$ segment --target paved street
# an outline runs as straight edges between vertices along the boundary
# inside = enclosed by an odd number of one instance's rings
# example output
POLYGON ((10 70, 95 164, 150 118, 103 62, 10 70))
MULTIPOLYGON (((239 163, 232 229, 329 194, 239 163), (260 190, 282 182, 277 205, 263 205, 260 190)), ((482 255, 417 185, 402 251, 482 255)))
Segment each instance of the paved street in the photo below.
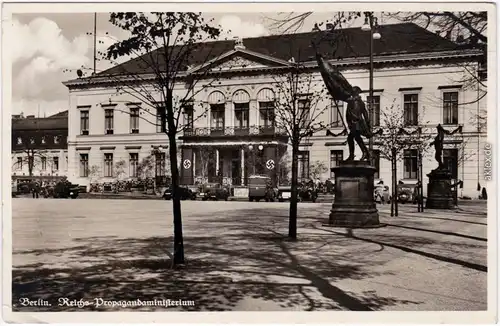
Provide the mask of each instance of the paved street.
MULTIPOLYGON (((428 210, 422 214, 416 212, 415 206, 400 206, 400 217, 389 217, 389 205, 379 207, 382 222, 388 226, 374 229, 355 229, 350 237, 344 229, 324 227, 331 204, 299 203, 298 242, 286 241, 289 203, 209 202, 183 202, 183 226, 187 265, 182 269, 169 269, 169 252, 172 248, 171 201, 105 200, 80 199, 74 200, 38 199, 13 199, 13 303, 21 309, 17 304, 19 298, 46 299, 55 302, 59 297, 116 300, 139 300, 169 299, 195 300, 195 305, 176 309, 201 310, 487 310, 487 223, 485 203, 464 206, 461 210, 446 212, 428 210)), ((45 309, 83 310, 102 309, 91 306, 84 308, 53 306, 45 309)), ((153 310, 175 309, 157 307, 128 308, 130 309, 153 310)))

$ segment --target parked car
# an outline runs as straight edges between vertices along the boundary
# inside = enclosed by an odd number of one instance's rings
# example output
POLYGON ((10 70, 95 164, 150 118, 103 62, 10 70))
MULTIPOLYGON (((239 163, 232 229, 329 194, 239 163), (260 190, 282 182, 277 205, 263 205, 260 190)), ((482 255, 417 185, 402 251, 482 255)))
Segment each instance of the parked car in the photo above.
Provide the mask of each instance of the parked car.
POLYGON ((289 185, 284 185, 282 186, 278 186, 278 192, 277 197, 279 202, 284 202, 282 201, 290 200, 291 196, 291 186, 289 185))
POLYGON ((269 176, 261 175, 252 175, 248 177, 249 201, 254 201, 252 200, 258 201, 263 199, 267 202, 269 201, 274 202, 277 197, 278 193, 277 189, 273 187, 271 179, 269 176))
POLYGON ((317 197, 318 199, 318 191, 315 185, 312 182, 302 183, 299 189, 299 197, 301 201, 311 201, 315 204, 317 197))
POLYGON ((383 204, 387 202, 390 202, 391 198, 389 187, 382 184, 376 184, 374 190, 374 198, 375 202, 378 202, 383 204))
POLYGON ((199 195, 202 199, 203 200, 217 200, 222 199, 227 201, 230 196, 230 192, 228 188, 229 187, 224 186, 219 183, 208 183, 204 185, 202 185, 200 190, 199 195))
MULTIPOLYGON (((186 187, 182 186, 179 187, 180 195, 180 199, 183 200, 196 200, 196 193, 194 192, 190 189, 186 187)), ((172 190, 172 186, 168 186, 165 190, 162 197, 166 200, 171 200, 173 196, 172 190)))
POLYGON ((403 204, 407 203, 411 203, 415 204, 417 202, 416 193, 417 188, 416 190, 417 185, 415 184, 398 184, 398 202, 402 203, 403 204))
POLYGON ((53 192, 54 199, 55 198, 70 198, 74 199, 78 197, 79 193, 79 185, 73 184, 66 180, 62 180, 64 181, 59 181, 55 186, 53 192))

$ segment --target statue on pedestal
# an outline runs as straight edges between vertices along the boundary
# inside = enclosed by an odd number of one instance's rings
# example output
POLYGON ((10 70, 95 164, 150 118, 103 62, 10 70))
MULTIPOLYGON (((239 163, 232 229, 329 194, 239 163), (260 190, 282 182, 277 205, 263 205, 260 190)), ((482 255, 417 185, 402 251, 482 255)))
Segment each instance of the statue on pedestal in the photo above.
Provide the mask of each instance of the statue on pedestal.
POLYGON ((452 135, 457 132, 461 132, 462 127, 461 126, 459 127, 455 130, 451 132, 448 131, 443 128, 441 124, 438 124, 437 128, 437 132, 438 132, 433 142, 431 142, 430 146, 434 145, 435 151, 435 158, 438 163, 438 167, 437 170, 441 170, 445 169, 445 167, 443 161, 443 150, 444 136, 447 135, 452 135))
POLYGON ((345 125, 340 110, 339 114, 344 126, 344 131, 340 134, 336 135, 330 132, 326 134, 336 136, 348 133, 347 141, 349 148, 349 157, 345 160, 354 161, 354 153, 355 147, 354 142, 355 140, 363 153, 361 160, 370 160, 370 154, 361 136, 363 136, 369 139, 375 134, 371 132, 370 119, 364 103, 360 97, 361 89, 356 86, 352 87, 342 74, 334 67, 325 60, 317 52, 316 56, 320 71, 326 86, 330 94, 335 102, 342 101, 347 103, 346 117, 347 127, 345 125))

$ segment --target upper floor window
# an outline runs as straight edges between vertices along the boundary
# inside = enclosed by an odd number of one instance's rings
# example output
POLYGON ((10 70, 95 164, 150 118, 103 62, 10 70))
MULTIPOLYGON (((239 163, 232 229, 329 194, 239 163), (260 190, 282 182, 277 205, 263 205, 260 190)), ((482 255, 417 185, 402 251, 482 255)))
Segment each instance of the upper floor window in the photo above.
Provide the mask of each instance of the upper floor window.
POLYGON ((23 161, 22 157, 17 157, 17 168, 20 170, 22 170, 23 166, 23 161))
POLYGON ((89 111, 87 110, 84 110, 80 111, 80 123, 81 135, 88 135, 89 133, 89 111))
POLYGON ((164 132, 166 129, 165 122, 166 124, 166 112, 164 107, 157 107, 156 110, 156 132, 159 133, 164 132))
POLYGON ((337 101, 337 103, 336 104, 334 100, 331 101, 330 118, 330 126, 333 127, 341 127, 343 124, 341 116, 342 113, 343 115, 344 107, 344 102, 342 101, 337 101))
POLYGON ((46 140, 45 136, 42 136, 41 139, 41 144, 45 144, 46 142, 46 140))
POLYGON ((367 108, 368 112, 370 112, 370 108, 373 103, 373 108, 370 122, 372 127, 373 126, 380 126, 380 96, 376 95, 378 96, 373 96, 373 100, 372 101, 370 96, 367 96, 367 108))
POLYGON ((234 104, 235 120, 234 124, 235 128, 245 129, 249 127, 249 108, 250 96, 246 91, 242 90, 237 90, 233 95, 232 100, 234 104))
POLYGON ((133 133, 139 133, 139 108, 131 108, 130 111, 130 132, 133 133))
POLYGON ((273 127, 275 122, 274 107, 274 103, 270 101, 265 101, 267 102, 259 102, 259 108, 260 126, 269 127, 273 127))
POLYGON ((300 99, 298 102, 298 108, 297 113, 296 122, 298 122, 301 128, 307 128, 310 124, 310 101, 307 99, 300 99))
POLYGON ((211 128, 214 129, 224 129, 225 123, 225 104, 212 104, 210 105, 211 117, 211 128))
POLYGON ((114 122, 114 109, 105 109, 105 134, 113 134, 114 122))
POLYGON ((458 124, 458 91, 454 91, 450 92, 443 92, 443 124, 458 124))
POLYGON ((185 130, 193 130, 194 126, 194 108, 193 104, 185 104, 184 103, 183 108, 184 129, 185 130))
POLYGON ((20 145, 23 143, 22 139, 23 138, 19 137, 17 139, 17 144, 20 145))
POLYGON ((418 94, 404 94, 404 124, 407 125, 417 125, 418 123, 418 94))
POLYGON ((54 144, 59 144, 61 139, 61 136, 54 136, 54 144))
POLYGON ((35 144, 35 138, 34 137, 30 137, 30 144, 35 144))

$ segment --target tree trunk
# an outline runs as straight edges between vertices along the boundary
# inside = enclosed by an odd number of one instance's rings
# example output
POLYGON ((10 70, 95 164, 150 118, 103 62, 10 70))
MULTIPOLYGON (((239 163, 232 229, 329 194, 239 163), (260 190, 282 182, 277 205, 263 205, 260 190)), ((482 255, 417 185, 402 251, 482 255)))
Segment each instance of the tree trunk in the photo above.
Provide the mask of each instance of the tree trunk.
POLYGON ((391 157, 391 161, 392 175, 391 180, 392 178, 392 186, 391 205, 391 217, 395 216, 394 215, 395 209, 395 204, 397 200, 396 193, 397 183, 396 179, 397 177, 395 169, 396 164, 395 163, 395 159, 392 155, 391 157))
POLYGON ((392 156, 394 160, 393 172, 393 176, 395 187, 395 203, 394 214, 397 218, 398 214, 398 196, 397 177, 397 154, 395 149, 393 149, 392 156))
POLYGON ((299 146, 298 141, 292 140, 292 166, 291 195, 289 215, 289 238, 293 239, 297 239, 297 213, 298 191, 297 187, 298 185, 298 152, 299 146))
POLYGON ((167 90, 166 121, 168 125, 169 150, 172 180, 172 190, 173 212, 174 236, 174 258, 173 265, 185 264, 183 238, 181 204, 179 186, 179 174, 177 162, 177 155, 176 132, 175 121, 173 109, 173 97, 171 91, 167 90))
POLYGON ((28 151, 27 153, 28 165, 28 172, 30 177, 34 176, 33 175, 34 163, 34 156, 32 151, 28 151))

